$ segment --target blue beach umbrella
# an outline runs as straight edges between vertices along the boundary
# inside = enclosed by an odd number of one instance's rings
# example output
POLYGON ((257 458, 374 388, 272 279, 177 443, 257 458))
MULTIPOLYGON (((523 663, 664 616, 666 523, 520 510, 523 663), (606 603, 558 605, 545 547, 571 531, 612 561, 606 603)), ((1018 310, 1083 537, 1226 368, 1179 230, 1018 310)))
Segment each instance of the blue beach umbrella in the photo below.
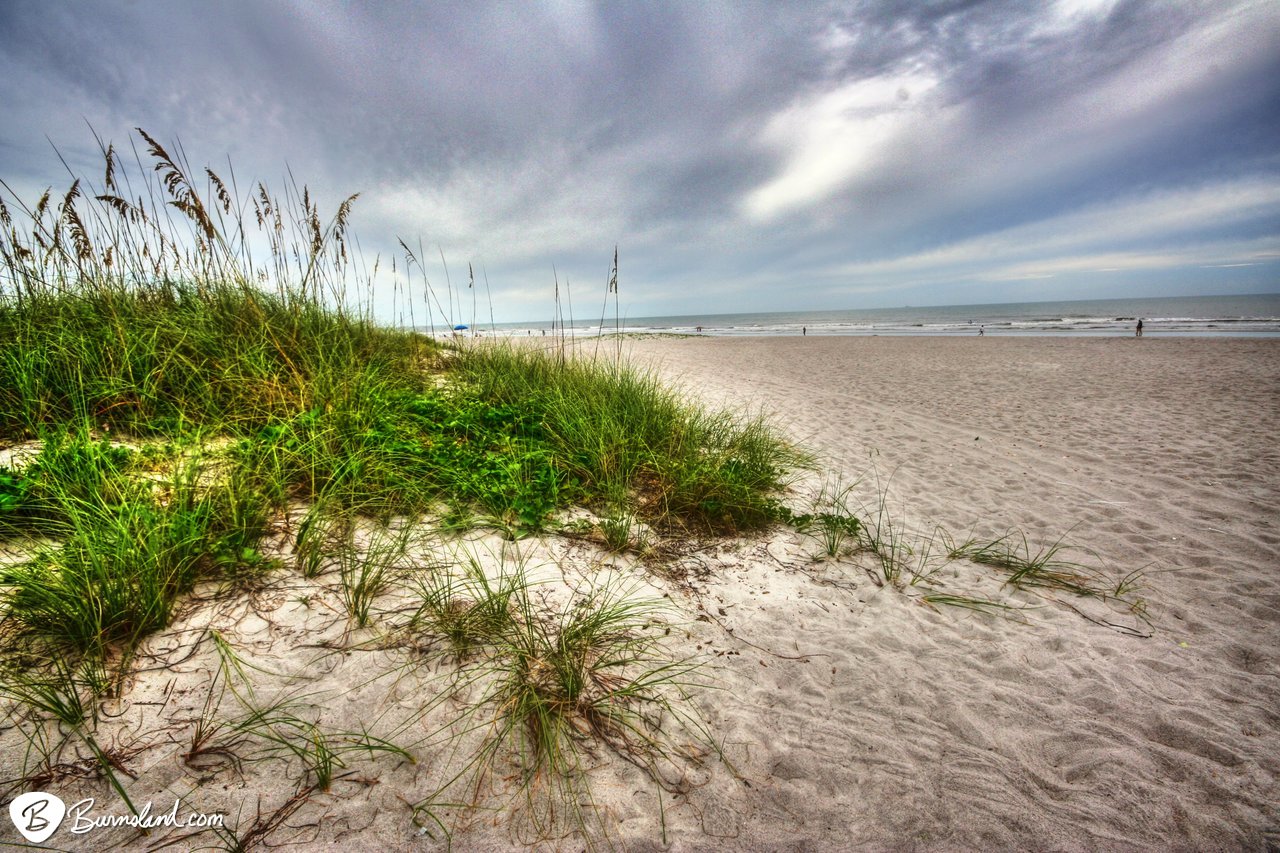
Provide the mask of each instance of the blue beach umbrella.
POLYGON ((453 327, 454 331, 466 330, 470 327, 464 324, 458 324, 453 327))

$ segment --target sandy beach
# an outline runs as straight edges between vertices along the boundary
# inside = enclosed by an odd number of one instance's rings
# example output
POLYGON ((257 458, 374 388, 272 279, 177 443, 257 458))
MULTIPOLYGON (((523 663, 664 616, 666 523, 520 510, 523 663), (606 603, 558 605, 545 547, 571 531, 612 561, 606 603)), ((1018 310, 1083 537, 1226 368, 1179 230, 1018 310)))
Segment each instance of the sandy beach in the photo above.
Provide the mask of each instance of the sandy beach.
MULTIPOLYGON (((741 634, 771 648, 825 652, 807 662, 765 661, 748 693, 737 736, 769 732, 752 754, 754 772, 768 775, 739 813, 739 841, 775 848, 1274 849, 1280 842, 1280 714, 1280 442, 1280 342, 1129 339, 758 338, 637 342, 633 354, 718 402, 763 405, 796 438, 865 480, 871 456, 912 525, 998 535, 1013 526, 1049 542, 1066 533, 1119 573, 1143 567, 1151 636, 1138 637, 1090 623, 1063 607, 1036 608, 1023 623, 954 611, 936 613, 864 582, 846 597, 802 581, 783 582, 780 569, 747 562, 738 578, 769 603, 739 614, 741 634)), ((716 585, 720 596, 742 600, 732 579, 716 585)))
MULTIPOLYGON (((610 819, 609 844, 627 850, 1271 850, 1280 838, 1280 340, 852 338, 628 339, 627 354, 711 405, 763 410, 786 435, 815 453, 824 472, 805 474, 786 499, 798 506, 838 474, 860 516, 885 507, 914 560, 941 548, 940 527, 957 540, 1024 531, 1033 550, 1065 538, 1092 551, 1071 556, 1117 581, 1142 570, 1124 602, 1079 600, 1061 593, 1009 589, 992 567, 956 560, 918 583, 884 584, 865 554, 826 559, 814 539, 786 529, 730 541, 691 541, 658 572, 582 541, 554 537, 511 545, 490 534, 423 546, 423 560, 473 555, 492 570, 514 546, 533 573, 567 588, 604 571, 674 605, 672 651, 706 656, 709 686, 694 699, 719 750, 660 796, 638 770, 605 750, 592 756, 591 783, 596 806, 610 819), (930 590, 987 597, 1006 606, 977 610, 925 601, 930 590)), ((414 763, 370 755, 323 791, 292 804, 297 787, 279 760, 183 760, 219 661, 204 631, 213 627, 255 667, 258 696, 295 695, 326 727, 416 738, 429 727, 417 712, 445 676, 405 669, 406 645, 346 624, 333 574, 308 581, 291 571, 238 598, 204 596, 144 649, 140 670, 101 729, 129 769, 134 800, 170 803, 271 825, 263 838, 300 849, 444 849, 446 840, 414 826, 412 808, 451 771, 442 747, 417 747, 414 763)), ((515 830, 507 814, 481 811, 454 824, 453 849, 582 849, 581 841, 515 830)), ((62 846, 90 850, 111 839, 143 850, 167 839, 179 848, 215 842, 176 831, 140 840, 123 829, 61 838, 62 846)), ((104 784, 71 776, 56 781, 64 799, 112 796, 104 784)), ((22 748, 10 738, 0 759, 12 770, 22 748)))

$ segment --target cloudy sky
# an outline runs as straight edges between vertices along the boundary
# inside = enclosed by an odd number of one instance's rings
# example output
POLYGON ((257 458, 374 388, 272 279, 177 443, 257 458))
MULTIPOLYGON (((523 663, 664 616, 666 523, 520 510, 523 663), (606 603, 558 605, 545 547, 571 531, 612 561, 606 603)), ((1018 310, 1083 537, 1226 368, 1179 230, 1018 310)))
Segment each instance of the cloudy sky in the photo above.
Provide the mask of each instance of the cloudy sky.
POLYGON ((7 0, 0 5, 0 177, 28 197, 69 183, 50 141, 74 168, 96 176, 101 160, 89 126, 121 148, 139 125, 167 144, 179 139, 193 166, 233 164, 237 178, 280 186, 288 169, 332 210, 348 193, 361 192, 352 220, 366 255, 392 256, 399 237, 445 255, 455 276, 471 261, 487 272, 499 321, 542 318, 552 310, 553 267, 581 305, 598 304, 618 245, 623 309, 629 316, 1280 291, 1280 4, 1272 0, 1157 3, 1125 0, 777 2, 457 2, 74 2, 7 0))

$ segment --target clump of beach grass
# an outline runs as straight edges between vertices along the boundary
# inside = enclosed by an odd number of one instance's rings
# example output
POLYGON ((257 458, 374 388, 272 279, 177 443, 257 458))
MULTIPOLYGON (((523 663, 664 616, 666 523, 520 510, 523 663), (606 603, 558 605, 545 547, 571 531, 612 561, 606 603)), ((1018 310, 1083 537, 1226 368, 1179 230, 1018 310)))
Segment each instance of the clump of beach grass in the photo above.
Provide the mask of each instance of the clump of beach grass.
POLYGON ((57 654, 41 659, 31 651, 20 656, 8 655, 0 657, 0 697, 12 703, 8 710, 8 718, 27 744, 19 777, 0 781, 7 788, 20 785, 39 785, 55 776, 58 768, 66 765, 65 752, 69 746, 78 745, 88 751, 93 768, 108 782, 132 813, 138 813, 117 773, 120 765, 113 752, 99 741, 95 731, 99 716, 98 698, 108 687, 110 676, 101 660, 90 657, 74 662, 66 656, 57 654))
POLYGON ((466 709, 441 727, 436 737, 450 742, 478 731, 485 733, 476 749, 465 752, 459 767, 434 794, 418 804, 430 816, 449 798, 459 796, 473 808, 480 807, 487 792, 494 789, 517 797, 535 838, 551 837, 567 828, 594 839, 608 833, 607 817, 596 808, 591 794, 587 756, 602 746, 643 771, 658 787, 680 788, 669 779, 706 756, 710 739, 688 701, 688 691, 704 685, 698 659, 672 654, 662 641, 671 631, 667 602, 643 596, 616 576, 592 582, 563 607, 552 606, 537 595, 521 565, 491 580, 474 564, 454 580, 438 579, 423 590, 423 604, 413 628, 443 637, 463 665, 435 707, 459 694, 469 694, 466 709), (461 784, 464 794, 452 793, 461 784))
POLYGON ((1091 599, 1125 611, 1149 626, 1145 601, 1137 595, 1144 573, 1143 568, 1115 578, 1097 565, 1062 558, 1072 550, 1097 560, 1096 553, 1068 542, 1069 530, 1047 545, 1036 547, 1025 531, 1011 531, 989 540, 972 534, 960 541, 938 524, 925 533, 907 525, 891 506, 890 492, 893 476, 881 477, 873 459, 870 469, 876 492, 870 502, 860 500, 857 511, 852 510, 855 488, 868 478, 863 475, 847 486, 841 477, 825 480, 802 514, 790 511, 785 518, 796 531, 820 539, 826 556, 870 554, 875 568, 866 570, 874 583, 902 591, 913 590, 912 599, 933 607, 945 606, 996 615, 1017 616, 1027 607, 984 595, 947 589, 943 570, 960 561, 996 568, 1003 576, 1003 587, 1030 592, 1074 610, 1086 618, 1128 634, 1145 635, 1137 628, 1088 614, 1054 594, 1065 593, 1076 598, 1091 599))
POLYGON ((381 524, 363 528, 351 523, 345 527, 346 539, 337 546, 341 595, 349 616, 356 628, 367 628, 373 620, 373 604, 405 569, 406 554, 415 536, 412 526, 404 523, 396 527, 381 524))
POLYGON ((1065 534, 1052 543, 1034 549, 1025 532, 1018 531, 1009 533, 987 542, 970 541, 952 549, 952 553, 976 563, 994 567, 1006 573, 1006 585, 1018 588, 1062 591, 1083 597, 1098 597, 1106 594, 1106 585, 1101 583, 1098 573, 1081 563, 1064 560, 1058 556, 1065 550, 1065 534))
POLYGON ((516 602, 519 596, 527 597, 529 583, 522 567, 502 573, 500 577, 491 580, 477 560, 472 557, 466 559, 464 570, 459 573, 444 567, 432 567, 418 583, 420 604, 410 621, 410 630, 444 639, 457 660, 466 661, 481 649, 493 649, 510 628, 516 613, 516 602))
POLYGON ((850 501, 857 482, 845 483, 842 478, 826 478, 804 513, 791 515, 790 522, 797 531, 813 536, 823 545, 823 554, 829 558, 835 558, 858 548, 864 527, 863 523, 850 507, 850 501))
POLYGON ((600 519, 599 525, 606 545, 611 551, 622 552, 631 548, 635 543, 633 534, 637 527, 637 519, 633 511, 624 506, 620 506, 611 510, 607 515, 600 519))
POLYGON ((789 473, 808 460, 802 452, 780 441, 762 417, 744 419, 725 412, 711 412, 697 407, 660 382, 656 376, 613 361, 582 356, 561 362, 516 345, 466 347, 453 362, 452 372, 476 398, 500 406, 526 400, 540 413, 542 431, 556 467, 567 473, 589 501, 607 504, 609 496, 628 495, 636 515, 659 527, 729 532, 761 528, 780 518, 774 495, 788 481, 789 473))
POLYGON ((55 540, 38 549, 33 559, 6 569, 3 622, 11 637, 28 642, 38 641, 62 652, 104 658, 113 651, 129 653, 145 635, 167 625, 177 598, 191 589, 197 580, 261 564, 255 546, 266 524, 265 505, 228 483, 206 489, 197 484, 198 461, 176 469, 160 497, 121 468, 119 455, 105 452, 98 443, 50 443, 34 464, 34 496, 27 521, 55 540), (69 471, 68 459, 76 460, 77 475, 61 481, 56 475, 69 471))
POLYGON ((222 753, 240 759, 237 753, 248 744, 259 747, 254 759, 282 758, 295 760, 304 772, 298 785, 327 793, 353 756, 362 755, 371 758, 388 755, 413 764, 416 760, 408 750, 386 738, 379 737, 364 729, 357 731, 332 731, 312 720, 306 709, 315 703, 316 697, 296 692, 282 692, 268 700, 260 699, 248 673, 255 668, 246 662, 226 639, 215 631, 211 635, 219 657, 219 667, 210 686, 208 700, 194 734, 199 737, 187 754, 188 762, 202 755, 222 753), (219 719, 222 698, 229 692, 241 710, 231 718, 219 719))

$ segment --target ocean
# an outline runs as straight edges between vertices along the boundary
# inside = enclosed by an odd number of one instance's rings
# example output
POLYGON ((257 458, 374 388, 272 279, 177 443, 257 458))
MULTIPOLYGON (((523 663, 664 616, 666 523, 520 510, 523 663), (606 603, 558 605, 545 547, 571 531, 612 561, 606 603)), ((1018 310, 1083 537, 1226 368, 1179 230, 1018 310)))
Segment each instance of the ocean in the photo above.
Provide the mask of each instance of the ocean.
MULTIPOLYGON (((1144 334, 1159 337, 1280 337, 1280 294, 1152 298, 893 308, 858 310, 689 315, 622 318, 617 328, 625 334, 701 334, 715 336, 844 335, 975 335, 1106 336, 1133 335, 1138 318, 1143 320, 1144 334)), ((549 334, 559 330, 549 321, 542 323, 477 324, 478 332, 512 336, 549 334)), ((590 320, 579 318, 565 325, 564 334, 591 336, 601 332, 598 316, 590 320)), ((616 330, 612 318, 607 318, 603 329, 607 334, 616 330)))

